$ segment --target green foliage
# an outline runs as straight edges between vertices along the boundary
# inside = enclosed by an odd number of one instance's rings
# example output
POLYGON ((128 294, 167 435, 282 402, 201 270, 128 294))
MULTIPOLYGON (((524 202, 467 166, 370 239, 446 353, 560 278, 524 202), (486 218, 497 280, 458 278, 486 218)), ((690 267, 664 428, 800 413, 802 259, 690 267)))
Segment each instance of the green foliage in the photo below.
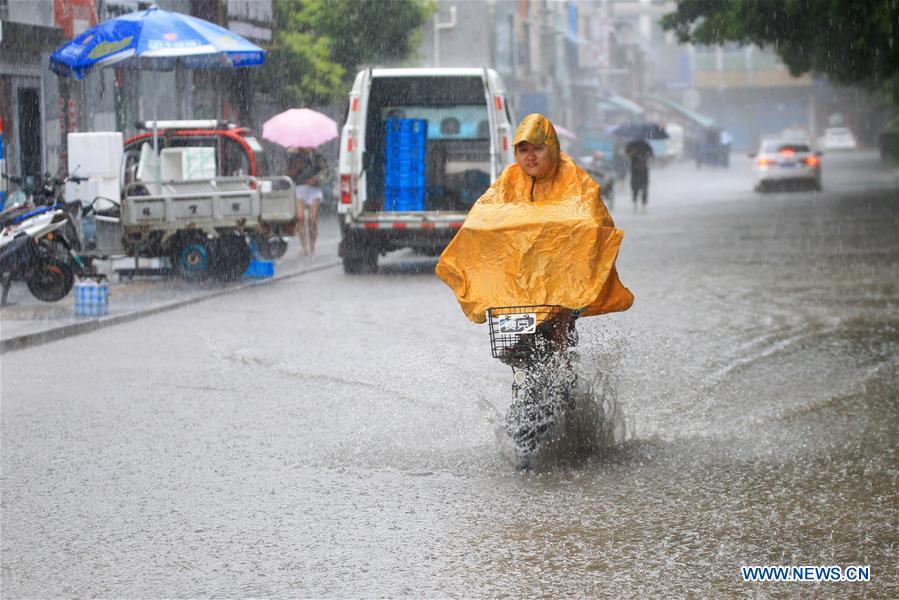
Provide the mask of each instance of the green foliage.
POLYGON ((418 43, 421 28, 433 9, 429 0, 275 0, 275 20, 273 42, 263 68, 259 69, 255 80, 259 88, 275 96, 280 104, 294 106, 327 103, 345 95, 357 68, 361 65, 402 60, 413 52, 418 43))
POLYGON ((899 4, 894 0, 679 0, 676 12, 663 16, 662 28, 675 31, 681 41, 699 44, 718 44, 731 41, 773 48, 793 75, 809 72, 824 73, 837 82, 845 84, 861 84, 874 87, 894 86, 899 79, 899 4))
POLYGON ((359 65, 400 60, 412 53, 418 44, 420 29, 431 12, 432 6, 418 1, 400 0, 367 1, 363 0, 318 0, 313 2, 305 2, 310 24, 330 37, 334 60, 351 72, 359 65))

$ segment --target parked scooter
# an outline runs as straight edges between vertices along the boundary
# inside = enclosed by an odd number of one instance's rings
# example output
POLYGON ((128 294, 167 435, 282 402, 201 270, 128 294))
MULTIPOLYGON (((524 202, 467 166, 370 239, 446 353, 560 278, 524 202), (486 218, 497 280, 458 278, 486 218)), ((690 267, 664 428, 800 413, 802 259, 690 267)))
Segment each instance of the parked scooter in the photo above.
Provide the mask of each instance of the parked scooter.
POLYGON ((81 222, 82 210, 80 202, 64 203, 59 199, 59 190, 66 181, 82 181, 86 179, 75 175, 64 178, 52 177, 47 173, 42 179, 34 176, 19 177, 3 174, 8 180, 20 186, 10 199, 13 206, 0 214, 0 283, 2 290, 0 305, 5 305, 11 283, 16 280, 24 280, 30 292, 40 300, 48 302, 58 301, 67 295, 73 286, 75 274, 85 275, 84 265, 77 253, 81 246, 81 222))
POLYGON ((62 209, 55 209, 31 216, 17 223, 6 226, 0 232, 0 283, 2 287, 0 298, 0 304, 5 306, 12 280, 24 280, 29 290, 37 299, 47 302, 55 302, 66 296, 74 285, 75 263, 61 247, 45 238, 69 223, 69 216, 62 209))
POLYGON ((56 209, 64 208, 73 213, 77 203, 67 206, 60 197, 60 189, 67 181, 76 182, 88 181, 86 177, 71 175, 64 178, 52 177, 48 172, 41 178, 37 176, 28 176, 20 177, 4 173, 0 175, 20 188, 11 194, 6 208, 0 214, 0 228, 19 223, 33 216, 56 209))

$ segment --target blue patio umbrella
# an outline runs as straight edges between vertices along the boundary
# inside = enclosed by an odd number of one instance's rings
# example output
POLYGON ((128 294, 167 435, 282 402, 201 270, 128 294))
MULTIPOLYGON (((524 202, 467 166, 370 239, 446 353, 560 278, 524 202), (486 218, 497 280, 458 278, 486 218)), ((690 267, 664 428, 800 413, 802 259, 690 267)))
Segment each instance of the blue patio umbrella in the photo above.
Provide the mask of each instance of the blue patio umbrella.
POLYGON ((179 13, 166 11, 152 7, 103 22, 84 32, 54 52, 50 58, 50 68, 59 75, 80 79, 94 67, 112 66, 137 69, 172 70, 178 63, 189 69, 230 68, 258 65, 264 63, 265 51, 237 34, 207 21, 179 13))

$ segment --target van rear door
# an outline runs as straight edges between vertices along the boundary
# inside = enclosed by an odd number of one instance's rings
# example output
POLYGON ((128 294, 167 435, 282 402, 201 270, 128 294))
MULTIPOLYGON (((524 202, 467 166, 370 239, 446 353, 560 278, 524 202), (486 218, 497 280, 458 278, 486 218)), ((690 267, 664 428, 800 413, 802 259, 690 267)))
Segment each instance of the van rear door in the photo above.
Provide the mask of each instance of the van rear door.
POLYGON ((359 72, 350 93, 346 121, 342 130, 338 169, 340 177, 340 199, 338 203, 338 214, 348 213, 355 217, 361 213, 366 200, 365 145, 365 116, 367 109, 371 77, 371 68, 359 72))
POLYGON ((486 69, 486 79, 488 98, 494 123, 493 128, 496 171, 493 180, 497 178, 504 168, 514 161, 514 150, 511 146, 513 122, 504 87, 498 74, 492 69, 486 69))
POLYGON ((364 118, 364 132, 366 159, 364 213, 379 213, 385 211, 385 193, 387 162, 386 134, 388 121, 395 119, 414 119, 427 121, 426 179, 427 193, 422 212, 442 211, 467 212, 471 205, 487 188, 501 168, 497 156, 496 119, 484 69, 472 70, 466 73, 429 73, 423 69, 407 75, 401 70, 387 70, 382 73, 375 72, 370 83, 364 118))

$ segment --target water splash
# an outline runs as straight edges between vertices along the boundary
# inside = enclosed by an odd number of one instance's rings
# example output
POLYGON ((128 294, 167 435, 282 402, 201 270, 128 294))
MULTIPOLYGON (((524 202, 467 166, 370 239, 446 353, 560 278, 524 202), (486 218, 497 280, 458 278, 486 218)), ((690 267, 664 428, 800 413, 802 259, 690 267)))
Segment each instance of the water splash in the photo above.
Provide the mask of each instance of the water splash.
MULTIPOLYGON (((572 405, 555 415, 550 429, 546 432, 537 450, 528 460, 528 469, 536 471, 545 471, 582 464, 602 450, 620 446, 635 437, 634 425, 621 404, 606 361, 582 362, 578 353, 573 353, 572 367, 577 374, 572 405)), ((479 396, 479 404, 491 422, 500 452, 511 464, 520 465, 520 459, 514 443, 508 433, 506 415, 484 396, 479 396)))

